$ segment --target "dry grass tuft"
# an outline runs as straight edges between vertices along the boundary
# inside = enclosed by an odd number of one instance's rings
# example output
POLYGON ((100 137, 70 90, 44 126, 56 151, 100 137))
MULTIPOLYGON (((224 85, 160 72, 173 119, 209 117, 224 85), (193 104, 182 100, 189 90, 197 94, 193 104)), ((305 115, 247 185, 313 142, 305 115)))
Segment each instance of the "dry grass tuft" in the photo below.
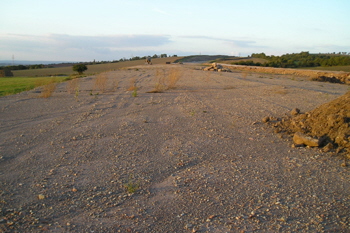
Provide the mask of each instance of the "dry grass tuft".
POLYGON ((52 81, 52 82, 48 84, 43 87, 43 90, 40 96, 42 98, 47 98, 51 97, 53 92, 55 91, 57 84, 56 82, 52 81))
POLYGON ((135 91, 133 90, 137 89, 136 84, 136 78, 132 78, 130 81, 130 87, 126 90, 129 91, 135 91))
POLYGON ((79 79, 77 78, 73 78, 75 79, 70 80, 67 84, 66 88, 68 93, 70 94, 75 93, 75 92, 79 85, 79 79))
POLYGON ((175 89, 176 87, 176 85, 179 80, 181 76, 181 74, 180 70, 176 69, 171 69, 168 77, 168 82, 167 89, 175 89))
POLYGON ((119 80, 117 79, 114 80, 113 89, 114 91, 118 91, 117 90, 119 86, 119 80))
POLYGON ((180 70, 176 69, 171 69, 167 75, 165 74, 164 70, 157 70, 156 73, 157 82, 155 85, 155 89, 146 93, 161 93, 165 91, 166 90, 175 89, 176 87, 176 85, 179 80, 181 76, 181 74, 180 70))
POLYGON ((156 74, 155 75, 157 79, 157 81, 155 85, 155 88, 151 91, 146 92, 148 93, 161 93, 165 91, 166 89, 165 79, 165 75, 164 70, 158 70, 160 69, 156 70, 156 74))
POLYGON ((93 89, 97 90, 103 93, 105 91, 107 84, 108 78, 108 74, 106 72, 98 74, 94 84, 93 89))
POLYGON ((157 84, 156 82, 154 90, 146 92, 149 93, 161 93, 165 91, 166 89, 166 85, 164 83, 164 78, 159 78, 157 84))

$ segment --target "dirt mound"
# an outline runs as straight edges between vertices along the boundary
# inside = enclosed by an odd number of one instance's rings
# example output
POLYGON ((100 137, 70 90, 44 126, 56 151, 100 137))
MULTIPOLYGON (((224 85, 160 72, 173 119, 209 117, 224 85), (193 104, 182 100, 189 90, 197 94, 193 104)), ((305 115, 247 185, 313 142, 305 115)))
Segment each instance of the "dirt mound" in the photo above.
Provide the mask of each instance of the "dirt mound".
POLYGON ((319 139, 319 145, 324 148, 325 152, 337 147, 337 151, 345 151, 350 152, 350 91, 344 95, 328 103, 322 105, 310 112, 299 114, 290 118, 281 121, 274 125, 280 131, 292 134, 299 132, 311 137, 319 139))

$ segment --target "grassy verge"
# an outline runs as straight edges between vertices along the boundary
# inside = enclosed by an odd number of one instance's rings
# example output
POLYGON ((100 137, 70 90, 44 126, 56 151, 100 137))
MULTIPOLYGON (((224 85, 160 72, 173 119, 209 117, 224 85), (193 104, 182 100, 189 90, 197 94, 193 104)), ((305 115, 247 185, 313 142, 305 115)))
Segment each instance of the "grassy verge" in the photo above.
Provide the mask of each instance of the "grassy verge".
POLYGON ((67 80, 67 77, 11 77, 9 78, 0 78, 0 96, 10 95, 33 89, 37 87, 42 86, 67 80))

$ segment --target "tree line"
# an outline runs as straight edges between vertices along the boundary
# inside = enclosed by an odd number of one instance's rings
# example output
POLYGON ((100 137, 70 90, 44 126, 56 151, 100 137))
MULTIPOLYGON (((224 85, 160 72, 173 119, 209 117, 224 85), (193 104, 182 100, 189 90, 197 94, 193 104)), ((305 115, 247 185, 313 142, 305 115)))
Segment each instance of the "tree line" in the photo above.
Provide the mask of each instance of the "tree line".
POLYGON ((284 68, 293 68, 308 67, 312 67, 325 66, 323 67, 332 66, 345 66, 350 65, 350 56, 345 53, 334 54, 311 54, 308 52, 303 52, 299 53, 287 54, 280 56, 268 56, 264 53, 253 53, 250 57, 257 58, 261 58, 267 60, 267 62, 263 63, 251 61, 244 61, 233 63, 238 65, 259 66, 269 67, 284 68))
POLYGON ((0 67, 0 70, 8 69, 9 70, 21 70, 32 69, 36 69, 47 68, 51 66, 40 64, 36 64, 34 65, 12 65, 0 67))

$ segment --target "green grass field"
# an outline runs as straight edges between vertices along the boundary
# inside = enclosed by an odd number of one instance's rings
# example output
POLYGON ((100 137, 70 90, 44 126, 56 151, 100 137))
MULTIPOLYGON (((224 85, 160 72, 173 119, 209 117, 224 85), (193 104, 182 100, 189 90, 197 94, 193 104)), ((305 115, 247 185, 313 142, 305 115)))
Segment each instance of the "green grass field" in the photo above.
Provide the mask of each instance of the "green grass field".
POLYGON ((54 82, 61 82, 67 80, 67 77, 8 77, 6 78, 0 78, 0 96, 10 95, 33 89, 39 86, 43 86, 54 82))

